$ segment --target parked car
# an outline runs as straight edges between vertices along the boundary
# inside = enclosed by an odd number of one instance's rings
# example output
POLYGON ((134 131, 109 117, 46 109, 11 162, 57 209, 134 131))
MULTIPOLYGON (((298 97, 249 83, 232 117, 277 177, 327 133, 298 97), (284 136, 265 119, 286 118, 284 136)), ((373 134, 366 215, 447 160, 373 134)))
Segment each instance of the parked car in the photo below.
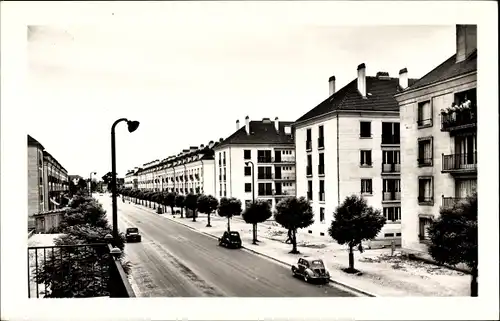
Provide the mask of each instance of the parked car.
POLYGON ((322 260, 321 259, 305 257, 298 258, 297 264, 292 266, 291 270, 294 277, 301 276, 307 283, 314 280, 321 281, 327 283, 329 282, 330 277, 329 273, 326 269, 322 260))
POLYGON ((233 231, 229 232, 225 231, 222 237, 217 240, 219 240, 219 244, 220 246, 224 246, 228 248, 240 248, 242 247, 242 243, 239 232, 233 231))
POLYGON ((141 242, 142 237, 141 236, 139 233, 139 232, 138 228, 132 227, 134 228, 127 228, 126 231, 126 241, 129 242, 141 242))

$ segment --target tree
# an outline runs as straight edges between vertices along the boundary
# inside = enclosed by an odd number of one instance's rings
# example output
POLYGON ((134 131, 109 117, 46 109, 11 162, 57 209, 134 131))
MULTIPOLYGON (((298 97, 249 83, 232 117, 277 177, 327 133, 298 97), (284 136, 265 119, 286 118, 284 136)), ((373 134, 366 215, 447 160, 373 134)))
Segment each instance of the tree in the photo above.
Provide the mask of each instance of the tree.
POLYGON ((341 245, 347 244, 349 248, 349 267, 345 272, 352 273, 358 272, 354 267, 354 256, 353 249, 357 246, 362 253, 363 250, 362 245, 362 241, 374 239, 385 224, 386 220, 381 214, 380 210, 374 208, 368 205, 365 199, 356 195, 352 195, 347 197, 341 205, 337 207, 334 213, 334 218, 328 230, 329 235, 341 245))
POLYGON ((176 203, 176 194, 172 192, 171 192, 169 193, 168 193, 165 199, 165 205, 170 207, 172 216, 174 213, 174 207, 176 203))
POLYGON ((181 208, 181 218, 183 218, 183 210, 185 198, 185 197, 186 196, 178 194, 180 195, 176 195, 175 202, 175 206, 181 208))
POLYGON ((208 222, 206 226, 211 228, 210 220, 210 216, 212 212, 216 210, 219 204, 218 200, 214 197, 211 195, 200 195, 197 202, 198 202, 198 211, 201 213, 207 214, 208 222))
POLYGON ((296 233, 298 228, 304 228, 309 226, 314 223, 314 216, 309 201, 304 197, 290 197, 282 200, 276 205, 276 211, 274 215, 276 222, 285 228, 292 232, 292 250, 289 252, 293 254, 297 254, 301 253, 297 249, 296 233))
POLYGON ((242 211, 241 205, 241 201, 233 197, 229 198, 223 197, 220 201, 218 208, 218 215, 222 217, 226 217, 228 220, 228 230, 230 233, 230 219, 235 215, 240 215, 242 211))
POLYGON ((440 215, 438 219, 432 222, 428 230, 429 237, 431 242, 428 248, 429 253, 433 259, 442 264, 455 265, 461 263, 466 264, 471 270, 471 296, 478 297, 478 284, 477 280, 478 272, 478 213, 477 192, 460 202, 456 202, 452 207, 442 207, 440 210, 440 215))
POLYGON ((196 212, 198 204, 197 205, 198 198, 199 196, 191 193, 187 195, 185 199, 184 204, 186 208, 191 210, 193 215, 192 217, 194 223, 196 220, 196 212))
POLYGON ((78 188, 80 191, 85 190, 88 188, 87 185, 86 181, 82 178, 81 177, 78 181, 78 188))
POLYGON ((253 225, 253 244, 257 244, 257 224, 265 221, 272 216, 270 205, 267 201, 261 200, 257 200, 251 203, 249 207, 243 212, 242 216, 246 223, 253 225))

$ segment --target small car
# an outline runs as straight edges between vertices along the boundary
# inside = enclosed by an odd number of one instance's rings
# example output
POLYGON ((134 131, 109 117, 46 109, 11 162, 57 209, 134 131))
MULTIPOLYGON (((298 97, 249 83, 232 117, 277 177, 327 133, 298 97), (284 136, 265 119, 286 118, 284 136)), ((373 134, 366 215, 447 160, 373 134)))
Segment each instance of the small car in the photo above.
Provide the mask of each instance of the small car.
POLYGON ((242 243, 239 232, 233 231, 229 232, 225 231, 222 237, 218 239, 219 243, 219 246, 223 246, 229 248, 240 248, 242 247, 242 243))
POLYGON ((329 273, 326 269, 322 260, 321 259, 305 257, 298 258, 297 264, 292 266, 291 270, 294 277, 300 276, 307 282, 314 281, 321 281, 327 284, 330 280, 330 276, 329 273))
POLYGON ((126 231, 126 241, 129 242, 141 242, 142 237, 141 236, 139 233, 139 232, 138 228, 132 227, 134 228, 127 228, 126 231))

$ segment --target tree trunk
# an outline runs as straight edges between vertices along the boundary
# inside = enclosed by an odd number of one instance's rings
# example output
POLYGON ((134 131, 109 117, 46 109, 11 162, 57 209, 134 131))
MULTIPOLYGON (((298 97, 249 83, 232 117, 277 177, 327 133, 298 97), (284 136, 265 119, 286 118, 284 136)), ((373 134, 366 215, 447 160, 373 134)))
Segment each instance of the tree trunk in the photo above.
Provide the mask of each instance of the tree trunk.
POLYGON ((228 226, 228 232, 230 232, 230 217, 228 217, 228 223, 227 228, 228 226))
POLYGON ((297 250, 296 233, 296 229, 293 229, 292 232, 292 245, 293 245, 291 253, 293 254, 297 254, 300 252, 297 250))
POLYGON ((170 206, 171 210, 171 213, 173 216, 174 212, 174 207, 172 206, 170 206))
POLYGON ((184 218, 183 213, 183 207, 181 207, 181 218, 184 218))
POLYGON ((353 246, 349 246, 349 270, 354 271, 354 259, 353 246))
POLYGON ((478 279, 477 281, 478 276, 478 272, 477 267, 474 267, 471 272, 472 279, 471 282, 471 297, 477 297, 478 295, 478 279))
POLYGON ((195 209, 191 210, 193 211, 193 217, 192 221, 195 222, 196 222, 196 210, 195 209))
POLYGON ((254 223, 253 226, 253 244, 257 244, 256 242, 257 236, 256 225, 258 225, 254 223))
POLYGON ((154 211, 156 208, 156 204, 157 203, 153 202, 153 207, 154 211))
POLYGON ((211 227, 210 220, 210 214, 212 213, 209 213, 207 214, 208 222, 206 226, 207 227, 211 227))

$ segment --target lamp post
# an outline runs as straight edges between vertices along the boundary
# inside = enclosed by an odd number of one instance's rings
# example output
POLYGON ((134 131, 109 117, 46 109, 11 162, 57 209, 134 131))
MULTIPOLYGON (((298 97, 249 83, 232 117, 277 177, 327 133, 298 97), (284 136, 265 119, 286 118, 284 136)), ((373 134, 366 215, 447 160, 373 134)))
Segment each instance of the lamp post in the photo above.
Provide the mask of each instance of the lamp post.
POLYGON ((92 175, 97 175, 97 173, 95 172, 90 172, 89 181, 89 195, 92 196, 92 188, 91 190, 92 184, 92 175))
POLYGON ((128 131, 131 133, 135 131, 139 126, 139 121, 130 121, 125 118, 120 118, 114 122, 111 128, 111 150, 112 172, 111 170, 112 176, 111 180, 112 198, 112 208, 113 230, 113 236, 116 241, 118 238, 117 205, 116 170, 116 158, 115 135, 115 128, 117 124, 123 121, 127 121, 128 131))
POLYGON ((254 182, 254 163, 252 161, 248 161, 244 163, 247 167, 250 163, 251 164, 252 172, 251 170, 251 175, 252 185, 251 183, 252 189, 252 197, 253 203, 255 203, 255 199, 254 182))

